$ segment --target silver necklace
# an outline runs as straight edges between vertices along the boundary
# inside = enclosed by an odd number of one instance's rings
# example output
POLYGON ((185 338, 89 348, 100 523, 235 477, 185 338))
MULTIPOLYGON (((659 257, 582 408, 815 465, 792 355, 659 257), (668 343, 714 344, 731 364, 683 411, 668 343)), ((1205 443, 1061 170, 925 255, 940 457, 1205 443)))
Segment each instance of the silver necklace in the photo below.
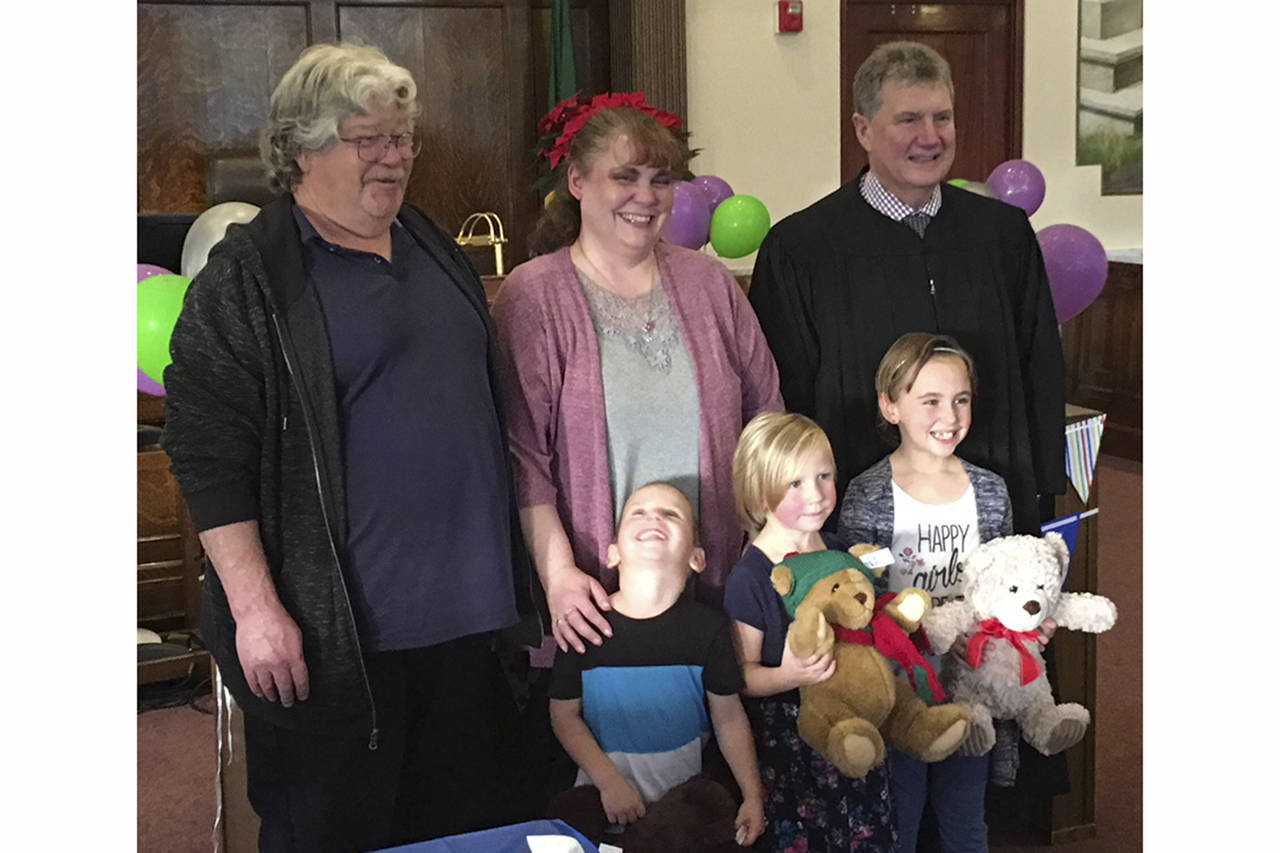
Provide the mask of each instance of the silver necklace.
POLYGON ((655 281, 647 292, 630 298, 622 296, 601 285, 584 271, 575 266, 580 284, 588 305, 594 328, 598 336, 609 337, 620 341, 630 350, 642 356, 651 368, 665 374, 669 374, 672 364, 672 349, 680 343, 679 330, 670 309, 670 304, 660 280, 655 281))

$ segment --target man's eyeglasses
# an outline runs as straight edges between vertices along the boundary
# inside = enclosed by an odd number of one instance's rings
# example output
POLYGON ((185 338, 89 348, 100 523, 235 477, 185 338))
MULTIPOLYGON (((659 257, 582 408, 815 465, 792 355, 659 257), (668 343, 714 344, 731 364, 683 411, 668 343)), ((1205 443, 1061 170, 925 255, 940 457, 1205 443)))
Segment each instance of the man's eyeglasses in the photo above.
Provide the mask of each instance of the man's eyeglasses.
POLYGON ((365 162, 372 163, 378 162, 386 155, 389 145, 395 144, 402 157, 416 158, 422 149, 422 141, 414 137, 412 133, 392 135, 382 134, 349 138, 338 137, 340 141, 355 145, 360 159, 365 162))

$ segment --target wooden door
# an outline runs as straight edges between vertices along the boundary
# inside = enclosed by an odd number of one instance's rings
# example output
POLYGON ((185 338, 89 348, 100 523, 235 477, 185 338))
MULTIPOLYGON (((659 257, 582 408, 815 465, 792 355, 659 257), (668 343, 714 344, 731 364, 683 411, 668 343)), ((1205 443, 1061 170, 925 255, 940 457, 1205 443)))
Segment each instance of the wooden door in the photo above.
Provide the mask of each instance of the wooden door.
POLYGON ((857 140, 850 120, 853 110, 851 87, 854 72, 876 46, 886 42, 905 39, 922 42, 939 51, 950 63, 955 89, 957 152, 950 176, 983 181, 998 163, 1021 155, 1022 50, 1022 0, 955 1, 933 4, 912 4, 846 0, 842 6, 841 83, 841 180, 847 183, 868 163, 865 152, 857 140))

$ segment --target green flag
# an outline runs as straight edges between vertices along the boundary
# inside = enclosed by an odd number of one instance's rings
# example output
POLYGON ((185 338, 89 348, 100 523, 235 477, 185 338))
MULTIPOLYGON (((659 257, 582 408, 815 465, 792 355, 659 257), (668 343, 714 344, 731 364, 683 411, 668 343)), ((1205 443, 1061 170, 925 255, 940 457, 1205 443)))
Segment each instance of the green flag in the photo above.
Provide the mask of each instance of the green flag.
POLYGON ((553 0, 551 15, 551 40, 549 69, 548 109, 554 108, 556 104, 578 92, 569 0, 553 0))

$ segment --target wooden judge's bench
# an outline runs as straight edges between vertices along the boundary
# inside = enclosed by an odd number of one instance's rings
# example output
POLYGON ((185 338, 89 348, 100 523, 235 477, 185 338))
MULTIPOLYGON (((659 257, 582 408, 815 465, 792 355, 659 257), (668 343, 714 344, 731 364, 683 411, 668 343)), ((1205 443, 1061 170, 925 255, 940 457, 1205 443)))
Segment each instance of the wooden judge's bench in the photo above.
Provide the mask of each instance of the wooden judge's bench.
POLYGON ((199 622, 203 552, 164 451, 149 438, 157 431, 143 429, 163 424, 163 399, 138 392, 139 446, 137 452, 137 616, 138 626, 158 633, 164 642, 139 649, 138 684, 180 679, 195 674, 208 678, 210 671, 210 658, 199 638, 199 622))

